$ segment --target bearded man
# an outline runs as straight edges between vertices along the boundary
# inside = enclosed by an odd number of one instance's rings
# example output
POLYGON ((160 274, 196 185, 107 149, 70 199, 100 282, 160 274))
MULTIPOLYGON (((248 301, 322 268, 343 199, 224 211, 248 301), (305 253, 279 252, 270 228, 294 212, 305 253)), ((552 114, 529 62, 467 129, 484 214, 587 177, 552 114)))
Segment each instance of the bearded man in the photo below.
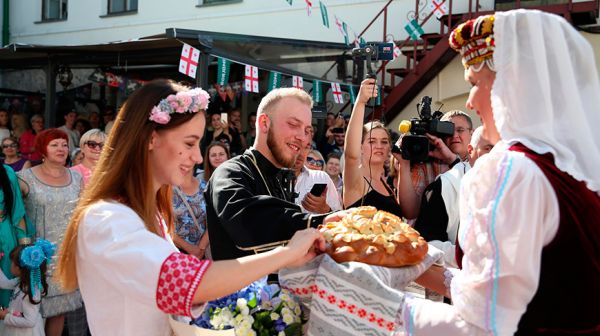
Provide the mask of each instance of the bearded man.
POLYGON ((213 260, 231 259, 272 249, 286 243, 297 230, 314 227, 322 223, 324 215, 310 215, 302 212, 300 207, 294 203, 294 174, 292 168, 300 152, 307 144, 310 138, 312 98, 305 91, 293 88, 284 88, 271 91, 262 99, 257 112, 255 145, 241 155, 225 162, 216 169, 209 181, 205 197, 207 202, 207 223, 213 260))

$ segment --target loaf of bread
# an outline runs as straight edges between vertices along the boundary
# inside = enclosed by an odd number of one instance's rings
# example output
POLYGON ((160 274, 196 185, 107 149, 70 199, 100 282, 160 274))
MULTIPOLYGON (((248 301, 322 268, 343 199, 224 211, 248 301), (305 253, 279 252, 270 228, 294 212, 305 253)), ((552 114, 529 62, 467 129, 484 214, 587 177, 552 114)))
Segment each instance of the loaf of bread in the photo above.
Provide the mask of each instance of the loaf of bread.
POLYGON ((348 210, 346 215, 339 222, 332 222, 321 225, 319 229, 324 235, 327 241, 327 253, 338 262, 356 261, 378 266, 397 267, 418 264, 423 260, 428 250, 427 242, 409 225, 393 214, 378 210, 371 206, 363 206, 348 210))

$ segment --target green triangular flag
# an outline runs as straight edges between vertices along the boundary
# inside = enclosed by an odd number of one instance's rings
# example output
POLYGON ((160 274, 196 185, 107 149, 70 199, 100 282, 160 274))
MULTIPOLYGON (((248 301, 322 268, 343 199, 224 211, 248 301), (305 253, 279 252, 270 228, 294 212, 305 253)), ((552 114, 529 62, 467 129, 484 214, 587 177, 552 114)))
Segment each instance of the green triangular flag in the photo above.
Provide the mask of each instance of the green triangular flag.
POLYGON ((224 86, 228 83, 229 79, 231 61, 228 60, 220 57, 218 59, 218 63, 217 82, 220 86, 224 86))
POLYGON ((312 94, 313 100, 315 103, 319 103, 323 102, 322 84, 321 81, 315 80, 313 82, 312 94))
POLYGON ((322 1, 319 1, 320 8, 322 19, 323 25, 329 28, 329 21, 327 9, 325 5, 324 5, 322 1))
POLYGON ((414 19, 407 23, 404 28, 407 32, 412 40, 418 40, 423 33, 424 35, 424 31, 422 28, 418 23, 416 19, 414 19))
POLYGON ((342 26, 344 37, 344 41, 346 45, 349 45, 350 43, 348 35, 347 26, 345 22, 342 22, 342 26))
POLYGON ((351 103, 352 104, 354 105, 356 101, 357 96, 356 87, 353 85, 348 85, 349 89, 348 91, 350 95, 351 103))
POLYGON ((375 99, 375 106, 378 106, 382 105, 382 97, 383 95, 382 88, 379 84, 377 87, 378 96, 375 99))
POLYGON ((366 44, 366 40, 362 37, 360 37, 359 42, 361 47, 365 46, 366 44))
POLYGON ((269 77, 267 90, 270 91, 275 89, 281 87, 281 73, 275 72, 270 72, 269 77))
POLYGON ((285 0, 290 4, 288 5, 292 5, 293 0, 285 0))

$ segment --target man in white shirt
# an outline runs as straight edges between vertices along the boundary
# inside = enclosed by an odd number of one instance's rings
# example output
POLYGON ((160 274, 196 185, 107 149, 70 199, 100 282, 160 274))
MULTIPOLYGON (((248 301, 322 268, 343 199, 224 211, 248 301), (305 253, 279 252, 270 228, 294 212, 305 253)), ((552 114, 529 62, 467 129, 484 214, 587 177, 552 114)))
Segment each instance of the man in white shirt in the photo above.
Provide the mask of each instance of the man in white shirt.
POLYGON ((333 182, 327 173, 306 168, 304 164, 311 149, 311 145, 307 144, 300 152, 293 167, 296 176, 295 191, 297 195, 294 202, 301 207, 302 211, 315 214, 321 214, 333 211, 337 211, 342 209, 339 195, 333 182), (314 195, 309 193, 315 184, 327 184, 324 190, 318 195, 314 195))

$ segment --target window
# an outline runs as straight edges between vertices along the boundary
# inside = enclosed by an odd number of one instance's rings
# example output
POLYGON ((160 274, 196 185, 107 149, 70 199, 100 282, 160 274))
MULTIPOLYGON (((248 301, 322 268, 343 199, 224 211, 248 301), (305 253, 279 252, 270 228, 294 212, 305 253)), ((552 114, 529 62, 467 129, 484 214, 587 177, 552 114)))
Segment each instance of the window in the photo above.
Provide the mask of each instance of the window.
POLYGON ((42 0, 42 21, 55 20, 66 20, 68 11, 67 12, 67 7, 68 0, 42 0))
POLYGON ((118 13, 123 12, 137 11, 138 7, 138 0, 108 0, 108 14, 118 13))

